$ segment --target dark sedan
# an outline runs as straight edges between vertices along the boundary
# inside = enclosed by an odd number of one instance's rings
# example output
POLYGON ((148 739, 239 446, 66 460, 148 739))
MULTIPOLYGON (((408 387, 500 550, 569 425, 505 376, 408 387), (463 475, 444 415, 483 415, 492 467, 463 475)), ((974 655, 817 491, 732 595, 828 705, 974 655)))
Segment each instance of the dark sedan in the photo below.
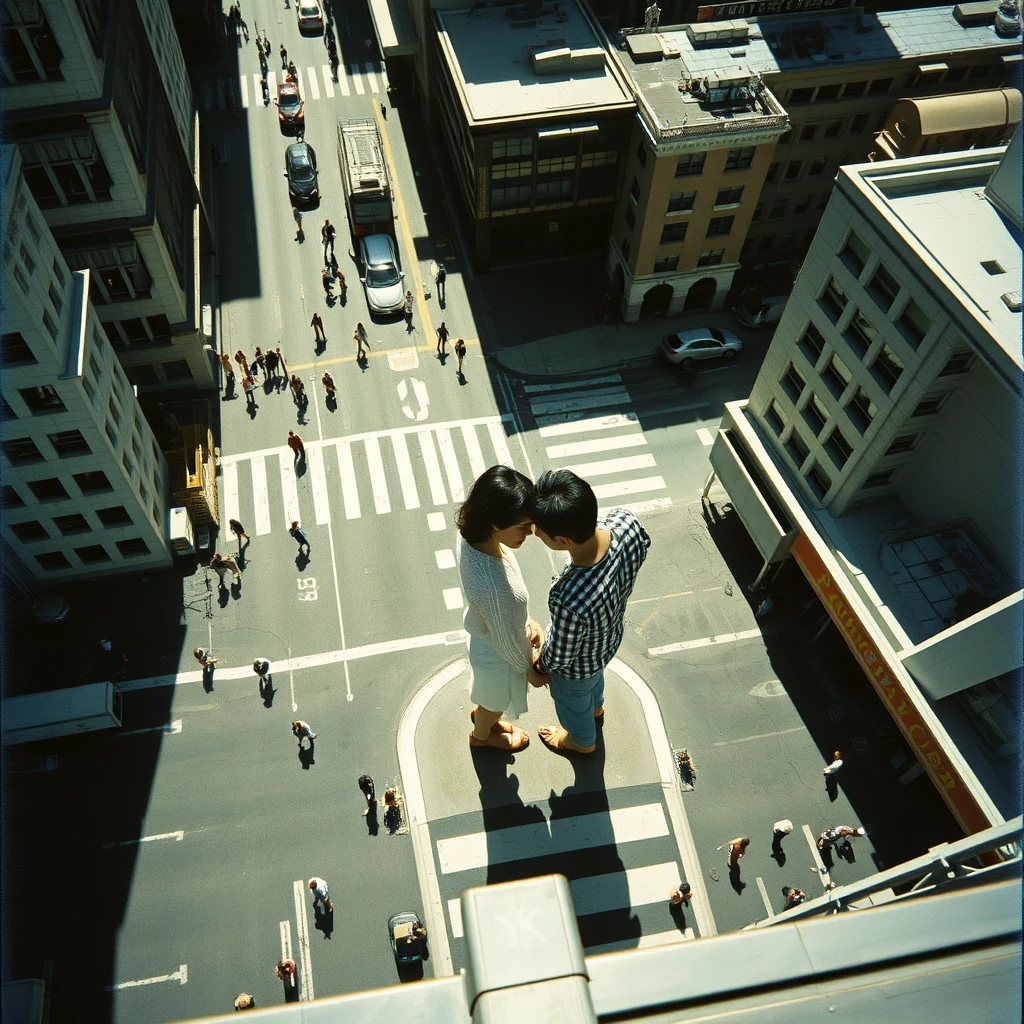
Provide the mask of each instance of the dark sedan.
POLYGON ((288 180, 290 195, 296 203, 315 204, 320 198, 318 184, 317 163, 315 150, 307 142, 296 142, 286 148, 285 157, 285 175, 288 180))

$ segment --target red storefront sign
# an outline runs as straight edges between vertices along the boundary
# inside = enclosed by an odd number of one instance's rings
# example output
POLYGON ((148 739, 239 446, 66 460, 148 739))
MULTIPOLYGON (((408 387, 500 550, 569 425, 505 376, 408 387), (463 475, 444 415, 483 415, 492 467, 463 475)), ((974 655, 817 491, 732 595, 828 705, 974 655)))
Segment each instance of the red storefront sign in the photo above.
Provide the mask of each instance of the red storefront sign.
POLYGON ((839 588, 809 540, 802 534, 792 543, 791 552, 814 589, 874 688, 884 700, 888 710, 929 774, 935 786, 967 835, 989 828, 993 823, 974 797, 955 768, 950 765, 945 754, 909 700, 906 691, 867 632, 858 616, 848 606, 839 588))

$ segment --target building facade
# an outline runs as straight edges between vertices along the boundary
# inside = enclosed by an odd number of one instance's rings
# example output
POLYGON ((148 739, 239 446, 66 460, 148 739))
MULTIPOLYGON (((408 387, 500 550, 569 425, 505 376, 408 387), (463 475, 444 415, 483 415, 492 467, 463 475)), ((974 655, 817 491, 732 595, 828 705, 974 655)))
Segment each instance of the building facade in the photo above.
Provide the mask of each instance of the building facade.
POLYGON ((166 530, 168 471, 162 453, 89 298, 89 269, 71 271, 45 221, 22 173, 17 147, 0 147, 3 192, 4 306, 0 385, 2 397, 2 536, 29 576, 43 583, 167 566, 172 561, 166 530))
POLYGON ((199 191, 198 123, 191 87, 165 0, 35 0, 29 4, 3 5, 5 51, 0 63, 3 79, 4 141, 20 148, 24 176, 71 270, 90 270, 90 298, 130 380, 141 389, 214 385, 213 366, 204 348, 199 277, 200 250, 210 235, 199 191))
POLYGON ((972 777, 1009 815, 1018 797, 1006 769, 1019 748, 1018 694, 1022 662, 1021 502, 1019 444, 1022 421, 1021 228, 1021 138, 1019 130, 1010 146, 844 167, 748 401, 729 403, 710 461, 769 568, 794 558, 966 832, 992 821, 972 777))

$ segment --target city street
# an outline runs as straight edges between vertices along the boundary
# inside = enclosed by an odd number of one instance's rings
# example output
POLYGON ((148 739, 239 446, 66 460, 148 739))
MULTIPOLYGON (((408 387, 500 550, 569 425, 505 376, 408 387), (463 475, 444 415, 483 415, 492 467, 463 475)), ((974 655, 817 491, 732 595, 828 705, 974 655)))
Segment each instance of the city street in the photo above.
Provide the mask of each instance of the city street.
MULTIPOLYGON (((322 202, 303 216, 304 241, 295 237, 276 108, 261 101, 255 43, 237 42, 238 75, 222 66, 196 86, 202 118, 219 151, 213 196, 218 278, 216 338, 220 352, 279 348, 310 396, 303 414, 286 388, 262 380, 253 411, 241 394, 219 396, 220 552, 239 553, 225 525, 233 517, 247 528, 239 586, 200 564, 192 574, 122 582, 78 601, 85 632, 116 621, 134 660, 123 689, 123 731, 45 745, 63 757, 62 770, 14 779, 6 816, 26 834, 7 876, 25 878, 7 913, 16 923, 26 965, 53 960, 54 1018, 149 1024, 227 1011, 243 989, 263 1007, 285 1001, 273 965, 284 955, 297 960, 301 1000, 399 983, 386 921, 404 909, 422 914, 432 937, 424 977, 465 966, 458 896, 467 886, 557 871, 569 876, 587 952, 680 940, 741 928, 781 910, 783 884, 816 896, 958 836, 950 817, 923 776, 887 788, 885 764, 912 757, 832 628, 816 640, 798 574, 780 576, 769 612, 747 589, 762 567, 722 493, 699 500, 724 402, 748 396, 771 334, 746 334, 739 358, 686 375, 655 356, 659 336, 680 325, 622 327, 621 367, 568 376, 514 373, 502 359, 519 344, 542 340, 533 328, 516 334, 517 288, 500 299, 504 270, 478 286, 466 266, 416 108, 400 97, 392 108, 364 9, 349 8, 338 24, 339 82, 332 82, 321 36, 299 37, 294 11, 259 0, 242 13, 270 37, 272 73, 281 41, 300 70, 308 142, 317 149, 322 202), (628 609, 625 638, 609 680, 607 725, 593 760, 556 757, 536 737, 537 724, 554 721, 550 695, 536 690, 524 724, 534 741, 514 758, 469 752, 469 686, 453 516, 474 478, 499 461, 535 477, 548 468, 571 468, 593 484, 602 510, 629 504, 653 541, 628 609), (397 181, 396 232, 406 284, 416 298, 413 321, 372 321, 350 252, 334 122, 345 116, 376 116, 397 181), (336 254, 348 285, 345 303, 324 303, 320 226, 327 217, 338 227, 336 254), (402 795, 401 816, 367 815, 356 780, 364 772, 402 795), (869 827, 847 860, 818 853, 817 833, 836 824, 869 827), (469 344, 463 384, 452 356, 436 358, 434 330, 442 320, 469 344), (450 251, 445 308, 441 308, 427 267, 450 251), (752 839, 739 871, 730 873, 721 845, 740 835, 752 839), (335 910, 314 913, 307 878, 327 880, 335 910), (668 907, 669 888, 687 878, 695 903, 679 913, 668 907), (313 752, 299 751, 289 723, 304 719, 318 735, 313 752), (837 748, 847 762, 830 794, 821 771, 837 748), (199 644, 221 660, 205 683, 191 652, 199 644), (357 321, 366 326, 371 354, 360 364, 352 337, 357 321), (272 661, 272 683, 261 687, 251 665, 256 656, 272 661), (790 818, 794 831, 773 852, 772 824, 790 818), (327 346, 318 354, 309 318, 323 315, 327 346), (332 412, 319 381, 328 369, 340 397, 332 412), (680 776, 674 752, 688 749, 697 777, 680 776), (307 558, 287 531, 298 519, 311 545, 307 558), (306 456, 296 459, 286 443, 289 429, 302 434, 306 456), (225 81, 238 107, 233 116, 224 99, 225 81)), ((562 562, 534 538, 519 553, 535 619, 547 625, 546 589, 562 562)), ((572 295, 578 327, 593 330, 593 294, 572 295)), ((540 285, 530 300, 542 310, 556 300, 540 285)))

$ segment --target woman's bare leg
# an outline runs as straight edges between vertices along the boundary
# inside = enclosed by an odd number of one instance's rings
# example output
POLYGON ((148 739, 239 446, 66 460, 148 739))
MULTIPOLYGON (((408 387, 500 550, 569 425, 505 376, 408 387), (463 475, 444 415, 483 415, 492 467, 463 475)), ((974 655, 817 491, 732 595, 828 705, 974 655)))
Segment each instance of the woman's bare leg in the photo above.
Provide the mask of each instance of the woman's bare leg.
POLYGON ((473 734, 475 738, 481 741, 485 741, 489 738, 491 731, 491 727, 500 719, 503 712, 499 711, 495 712, 478 705, 476 709, 473 734))

